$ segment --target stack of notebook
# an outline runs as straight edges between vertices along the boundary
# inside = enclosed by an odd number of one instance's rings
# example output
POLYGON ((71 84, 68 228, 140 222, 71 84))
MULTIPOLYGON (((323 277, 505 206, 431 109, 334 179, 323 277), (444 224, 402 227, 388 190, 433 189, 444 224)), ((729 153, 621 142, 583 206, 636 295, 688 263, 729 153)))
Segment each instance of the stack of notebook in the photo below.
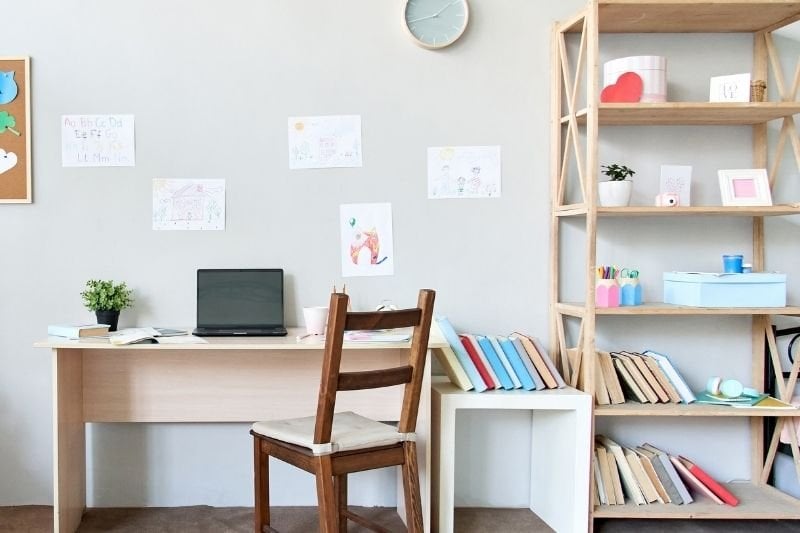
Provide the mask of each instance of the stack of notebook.
POLYGON ((641 353, 621 351, 617 352, 601 352, 597 353, 598 361, 596 377, 595 398, 597 405, 621 404, 628 400, 643 403, 693 403, 696 398, 680 374, 667 356, 651 351, 645 351, 641 353))
POLYGON ((566 387, 565 382, 538 338, 520 333, 513 333, 507 336, 498 336, 467 334, 457 334, 447 317, 437 316, 435 319, 450 347, 434 350, 452 383, 466 391, 473 390, 480 392, 497 389, 511 390, 522 389, 530 391, 566 387))
POLYGON ((699 495, 719 504, 738 505, 739 501, 729 489, 715 480, 696 464, 682 456, 670 455, 650 444, 646 443, 634 448, 625 447, 605 436, 597 435, 593 460, 595 488, 595 505, 622 505, 626 503, 626 499, 636 505, 659 504, 673 504, 677 505, 690 504, 699 495))

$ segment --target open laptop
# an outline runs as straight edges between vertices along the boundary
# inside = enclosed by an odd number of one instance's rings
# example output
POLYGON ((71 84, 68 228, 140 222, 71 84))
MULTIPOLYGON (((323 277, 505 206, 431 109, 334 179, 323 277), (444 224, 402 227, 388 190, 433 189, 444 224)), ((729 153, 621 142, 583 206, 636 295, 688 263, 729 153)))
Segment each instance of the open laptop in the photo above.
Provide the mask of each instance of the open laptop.
POLYGON ((197 269, 197 325, 192 334, 199 336, 286 336, 287 332, 284 323, 283 286, 283 269, 197 269))

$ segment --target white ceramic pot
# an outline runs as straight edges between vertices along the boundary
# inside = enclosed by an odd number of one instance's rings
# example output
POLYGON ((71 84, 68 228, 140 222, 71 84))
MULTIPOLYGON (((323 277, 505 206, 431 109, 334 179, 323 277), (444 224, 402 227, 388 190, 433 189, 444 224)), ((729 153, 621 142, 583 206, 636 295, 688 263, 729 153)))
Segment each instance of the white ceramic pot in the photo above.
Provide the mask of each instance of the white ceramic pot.
POLYGON ((629 205, 632 189, 632 181, 624 180, 620 181, 606 181, 598 183, 598 197, 600 206, 607 207, 621 207, 629 205))

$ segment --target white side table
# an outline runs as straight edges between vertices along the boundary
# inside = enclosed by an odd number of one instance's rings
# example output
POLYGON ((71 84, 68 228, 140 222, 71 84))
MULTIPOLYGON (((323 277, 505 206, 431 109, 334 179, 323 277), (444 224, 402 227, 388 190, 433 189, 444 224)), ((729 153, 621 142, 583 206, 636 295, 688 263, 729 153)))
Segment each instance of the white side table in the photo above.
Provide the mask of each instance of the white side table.
POLYGON ((442 533, 452 533, 454 525, 454 490, 456 415, 457 409, 511 409, 532 411, 532 424, 530 509, 557 532, 587 532, 589 523, 589 488, 591 457, 591 395, 570 388, 531 392, 518 390, 510 391, 465 392, 444 379, 436 378, 432 385, 431 405, 432 455, 432 530, 442 533))

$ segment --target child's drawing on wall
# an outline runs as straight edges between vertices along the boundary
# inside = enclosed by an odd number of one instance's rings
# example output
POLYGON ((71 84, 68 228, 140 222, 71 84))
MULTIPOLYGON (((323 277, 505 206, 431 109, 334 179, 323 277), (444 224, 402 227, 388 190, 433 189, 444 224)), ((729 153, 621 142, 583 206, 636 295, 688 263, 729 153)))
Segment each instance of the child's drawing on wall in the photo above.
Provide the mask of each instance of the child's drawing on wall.
POLYGON ((153 230, 225 230, 225 180, 160 179, 153 179, 153 230))
POLYGON ((393 275, 393 254, 391 204, 382 204, 348 204, 340 206, 341 245, 342 251, 342 275, 346 277, 351 276, 393 275))
POLYGON ((468 146, 464 147, 434 147, 428 149, 428 199, 459 198, 476 198, 499 197, 501 190, 501 154, 499 146, 468 146), (447 168, 446 174, 441 170, 447 168))

